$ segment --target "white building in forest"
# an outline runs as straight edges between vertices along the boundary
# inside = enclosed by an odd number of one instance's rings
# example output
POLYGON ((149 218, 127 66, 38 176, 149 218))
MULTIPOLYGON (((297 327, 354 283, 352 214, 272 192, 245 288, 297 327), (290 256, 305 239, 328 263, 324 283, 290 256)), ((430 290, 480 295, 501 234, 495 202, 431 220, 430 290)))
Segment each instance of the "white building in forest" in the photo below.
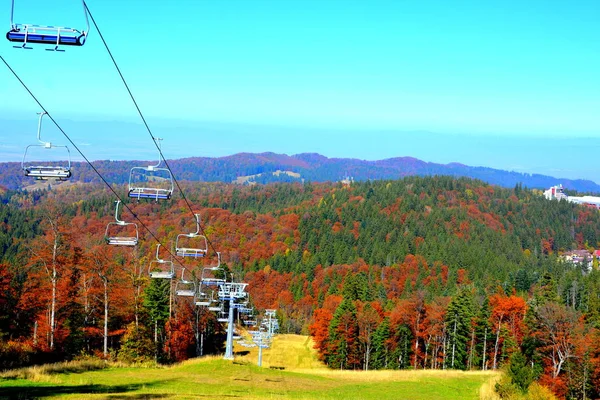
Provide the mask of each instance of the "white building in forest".
POLYGON ((564 190, 562 186, 562 184, 559 184, 561 185, 554 186, 544 192, 544 195, 546 199, 550 200, 554 200, 554 199, 558 200, 565 199, 565 201, 568 197, 565 193, 564 195, 564 190))
POLYGON ((594 196, 567 196, 564 192, 562 185, 558 185, 552 187, 544 192, 545 198, 551 200, 561 200, 563 199, 573 203, 579 204, 598 209, 600 209, 600 197, 594 196))

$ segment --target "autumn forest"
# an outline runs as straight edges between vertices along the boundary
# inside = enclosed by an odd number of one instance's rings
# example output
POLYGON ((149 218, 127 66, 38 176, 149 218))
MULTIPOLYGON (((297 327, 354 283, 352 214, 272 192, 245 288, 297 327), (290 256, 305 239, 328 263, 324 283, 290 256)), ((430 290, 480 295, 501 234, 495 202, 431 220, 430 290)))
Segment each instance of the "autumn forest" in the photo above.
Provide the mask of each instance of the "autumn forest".
MULTIPOLYGON (((595 258, 590 266, 565 261, 560 255, 569 250, 600 248, 600 212, 572 203, 545 200, 539 191, 518 186, 508 189, 465 178, 434 176, 389 180, 342 183, 283 183, 249 186, 215 183, 181 182, 186 197, 199 214, 206 237, 222 255, 222 265, 236 280, 246 282, 254 310, 276 309, 281 332, 311 334, 321 360, 331 368, 359 370, 386 369, 415 369, 506 370, 513 386, 523 389, 536 380, 561 397, 596 398, 600 396, 600 271, 595 258)), ((140 244, 131 248, 108 246, 104 240, 107 224, 114 220, 114 195, 97 183, 78 183, 34 191, 0 189, 0 367, 4 368, 90 356, 132 361, 155 359, 164 364, 223 351, 225 330, 212 311, 196 306, 190 298, 174 296, 175 280, 149 278, 149 263, 154 259, 157 240, 168 249, 179 233, 193 231, 195 223, 184 200, 177 196, 167 202, 131 201, 127 205, 140 221, 140 244)), ((211 251, 203 260, 176 259, 176 269, 185 268, 196 281, 203 267, 218 263, 211 251)), ((134 218, 128 210, 122 211, 124 221, 134 218)), ((127 192, 122 184, 116 191, 127 192)))

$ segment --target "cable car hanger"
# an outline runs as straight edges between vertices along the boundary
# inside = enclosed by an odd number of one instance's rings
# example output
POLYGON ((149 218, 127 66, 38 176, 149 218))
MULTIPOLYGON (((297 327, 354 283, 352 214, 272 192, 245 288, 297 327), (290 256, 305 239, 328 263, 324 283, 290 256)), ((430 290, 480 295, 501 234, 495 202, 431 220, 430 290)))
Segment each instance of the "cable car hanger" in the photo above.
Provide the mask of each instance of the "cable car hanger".
POLYGON ((22 162, 22 169, 26 176, 30 176, 40 180, 54 179, 63 181, 67 179, 71 176, 71 161, 69 148, 65 145, 54 145, 50 142, 46 142, 41 139, 41 134, 42 118, 48 113, 44 111, 45 112, 38 113, 40 116, 38 122, 37 139, 40 144, 29 145, 26 147, 22 162), (57 148, 65 148, 67 151, 67 166, 35 165, 26 165, 26 160, 29 149, 35 147, 41 147, 49 150, 57 148))
POLYGON ((206 286, 218 286, 226 282, 226 278, 219 278, 215 277, 214 272, 219 271, 223 271, 220 265, 221 263, 221 256, 220 252, 217 252, 218 261, 218 265, 214 267, 207 267, 203 268, 201 278, 201 283, 206 286))
POLYGON ((176 286, 175 293, 177 296, 188 297, 194 297, 196 294, 196 285, 192 275, 192 280, 185 279, 185 268, 182 268, 181 278, 176 282, 176 286))
POLYGON ((62 45, 71 46, 82 46, 85 42, 90 29, 87 9, 84 0, 82 0, 83 7, 86 23, 86 30, 80 30, 72 28, 53 26, 15 23, 13 19, 14 15, 14 6, 15 0, 12 0, 11 4, 10 23, 10 28, 5 37, 12 42, 22 43, 22 46, 12 46, 16 48, 33 49, 27 46, 28 43, 45 44, 54 45, 54 48, 48 48, 47 51, 65 51, 58 48, 62 45))
POLYGON ((169 168, 160 168, 162 161, 160 147, 161 138, 153 138, 157 146, 159 153, 158 164, 145 167, 133 167, 130 172, 128 196, 131 198, 140 199, 166 200, 170 199, 174 189, 173 177, 169 168), (152 181, 156 182, 157 178, 169 181, 169 188, 159 187, 153 187, 147 184, 152 181), (155 173, 162 173, 165 175, 163 176, 152 175, 155 173), (145 179, 140 179, 136 182, 134 178, 137 176, 145 179), (149 180, 148 178, 154 178, 149 180))
POLYGON ((216 301, 214 295, 214 290, 202 284, 202 280, 199 283, 199 289, 197 292, 195 299, 195 305, 197 306, 208 307, 212 304, 218 301, 218 298, 216 301), (210 295, 208 294, 210 290, 210 295))
POLYGON ((204 257, 208 251, 208 247, 207 240, 205 236, 199 234, 200 230, 200 218, 199 214, 194 214, 195 218, 196 226, 196 231, 191 233, 185 234, 181 234, 177 235, 176 242, 176 252, 177 256, 182 257, 204 257), (202 241, 195 246, 197 247, 189 247, 190 241, 180 240, 185 238, 196 239, 202 241), (189 246, 185 246, 186 243, 189 246))
POLYGON ((117 199, 115 209, 115 218, 116 222, 112 222, 108 223, 105 233, 105 239, 108 245, 131 246, 137 246, 139 238, 139 234, 137 224, 130 222, 125 222, 119 219, 119 205, 122 201, 117 199), (111 226, 118 226, 123 227, 132 225, 135 227, 135 237, 129 236, 130 237, 124 236, 109 235, 109 230, 112 231, 111 226))
POLYGON ((151 261, 149 268, 149 274, 151 278, 166 279, 172 279, 175 275, 174 270, 174 266, 173 262, 168 260, 164 260, 159 257, 159 251, 161 244, 157 242, 156 260, 151 261))

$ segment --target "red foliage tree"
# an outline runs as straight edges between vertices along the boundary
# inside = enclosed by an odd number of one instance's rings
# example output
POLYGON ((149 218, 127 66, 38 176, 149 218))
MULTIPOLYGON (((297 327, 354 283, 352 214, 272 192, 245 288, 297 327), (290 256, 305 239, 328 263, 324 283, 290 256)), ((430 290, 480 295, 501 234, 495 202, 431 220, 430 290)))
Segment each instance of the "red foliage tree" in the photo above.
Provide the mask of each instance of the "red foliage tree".
POLYGON ((524 299, 516 295, 507 296, 503 294, 496 294, 489 297, 489 302, 491 310, 490 322, 492 326, 492 332, 496 335, 495 342, 493 349, 493 361, 492 368, 497 370, 499 363, 499 356, 501 352, 508 357, 517 347, 521 343, 523 335, 523 321, 527 307, 524 299), (507 339, 509 344, 506 343, 507 339))
POLYGON ((333 317, 334 312, 342 301, 342 297, 337 295, 331 295, 326 297, 322 308, 319 308, 314 311, 313 317, 313 321, 309 326, 309 332, 313 339, 314 343, 314 348, 318 349, 319 358, 322 362, 328 357, 328 332, 330 323, 333 317))
POLYGON ((194 354, 194 331, 189 321, 182 318, 178 319, 170 318, 166 325, 166 330, 168 333, 167 340, 165 343, 165 352, 170 355, 170 358, 175 361, 182 361, 189 358, 190 356, 194 354))

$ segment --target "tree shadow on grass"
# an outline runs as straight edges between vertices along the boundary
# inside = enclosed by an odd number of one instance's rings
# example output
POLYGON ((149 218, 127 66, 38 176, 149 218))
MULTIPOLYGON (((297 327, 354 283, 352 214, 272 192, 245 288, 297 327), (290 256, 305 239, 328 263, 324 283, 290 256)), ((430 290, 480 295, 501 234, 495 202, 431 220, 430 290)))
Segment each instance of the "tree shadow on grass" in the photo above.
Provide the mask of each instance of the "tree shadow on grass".
MULTIPOLYGON (((158 385, 170 380, 164 380, 162 381, 146 382, 133 384, 115 385, 102 385, 98 384, 78 385, 19 386, 10 386, 0 387, 0 400, 10 400, 17 399, 21 400, 28 399, 34 399, 65 395, 71 394, 80 395, 84 399, 86 394, 118 394, 115 396, 108 396, 106 397, 118 399, 124 397, 118 395, 158 385)), ((171 396, 168 394, 153 393, 151 394, 145 394, 135 395, 132 397, 128 396, 127 399, 160 398, 165 398, 171 396)))
POLYGON ((136 400, 157 399, 162 399, 167 398, 173 396, 170 394, 159 394, 155 393, 149 394, 140 393, 142 394, 132 395, 133 396, 127 395, 109 395, 105 398, 107 399, 114 400, 136 400))

